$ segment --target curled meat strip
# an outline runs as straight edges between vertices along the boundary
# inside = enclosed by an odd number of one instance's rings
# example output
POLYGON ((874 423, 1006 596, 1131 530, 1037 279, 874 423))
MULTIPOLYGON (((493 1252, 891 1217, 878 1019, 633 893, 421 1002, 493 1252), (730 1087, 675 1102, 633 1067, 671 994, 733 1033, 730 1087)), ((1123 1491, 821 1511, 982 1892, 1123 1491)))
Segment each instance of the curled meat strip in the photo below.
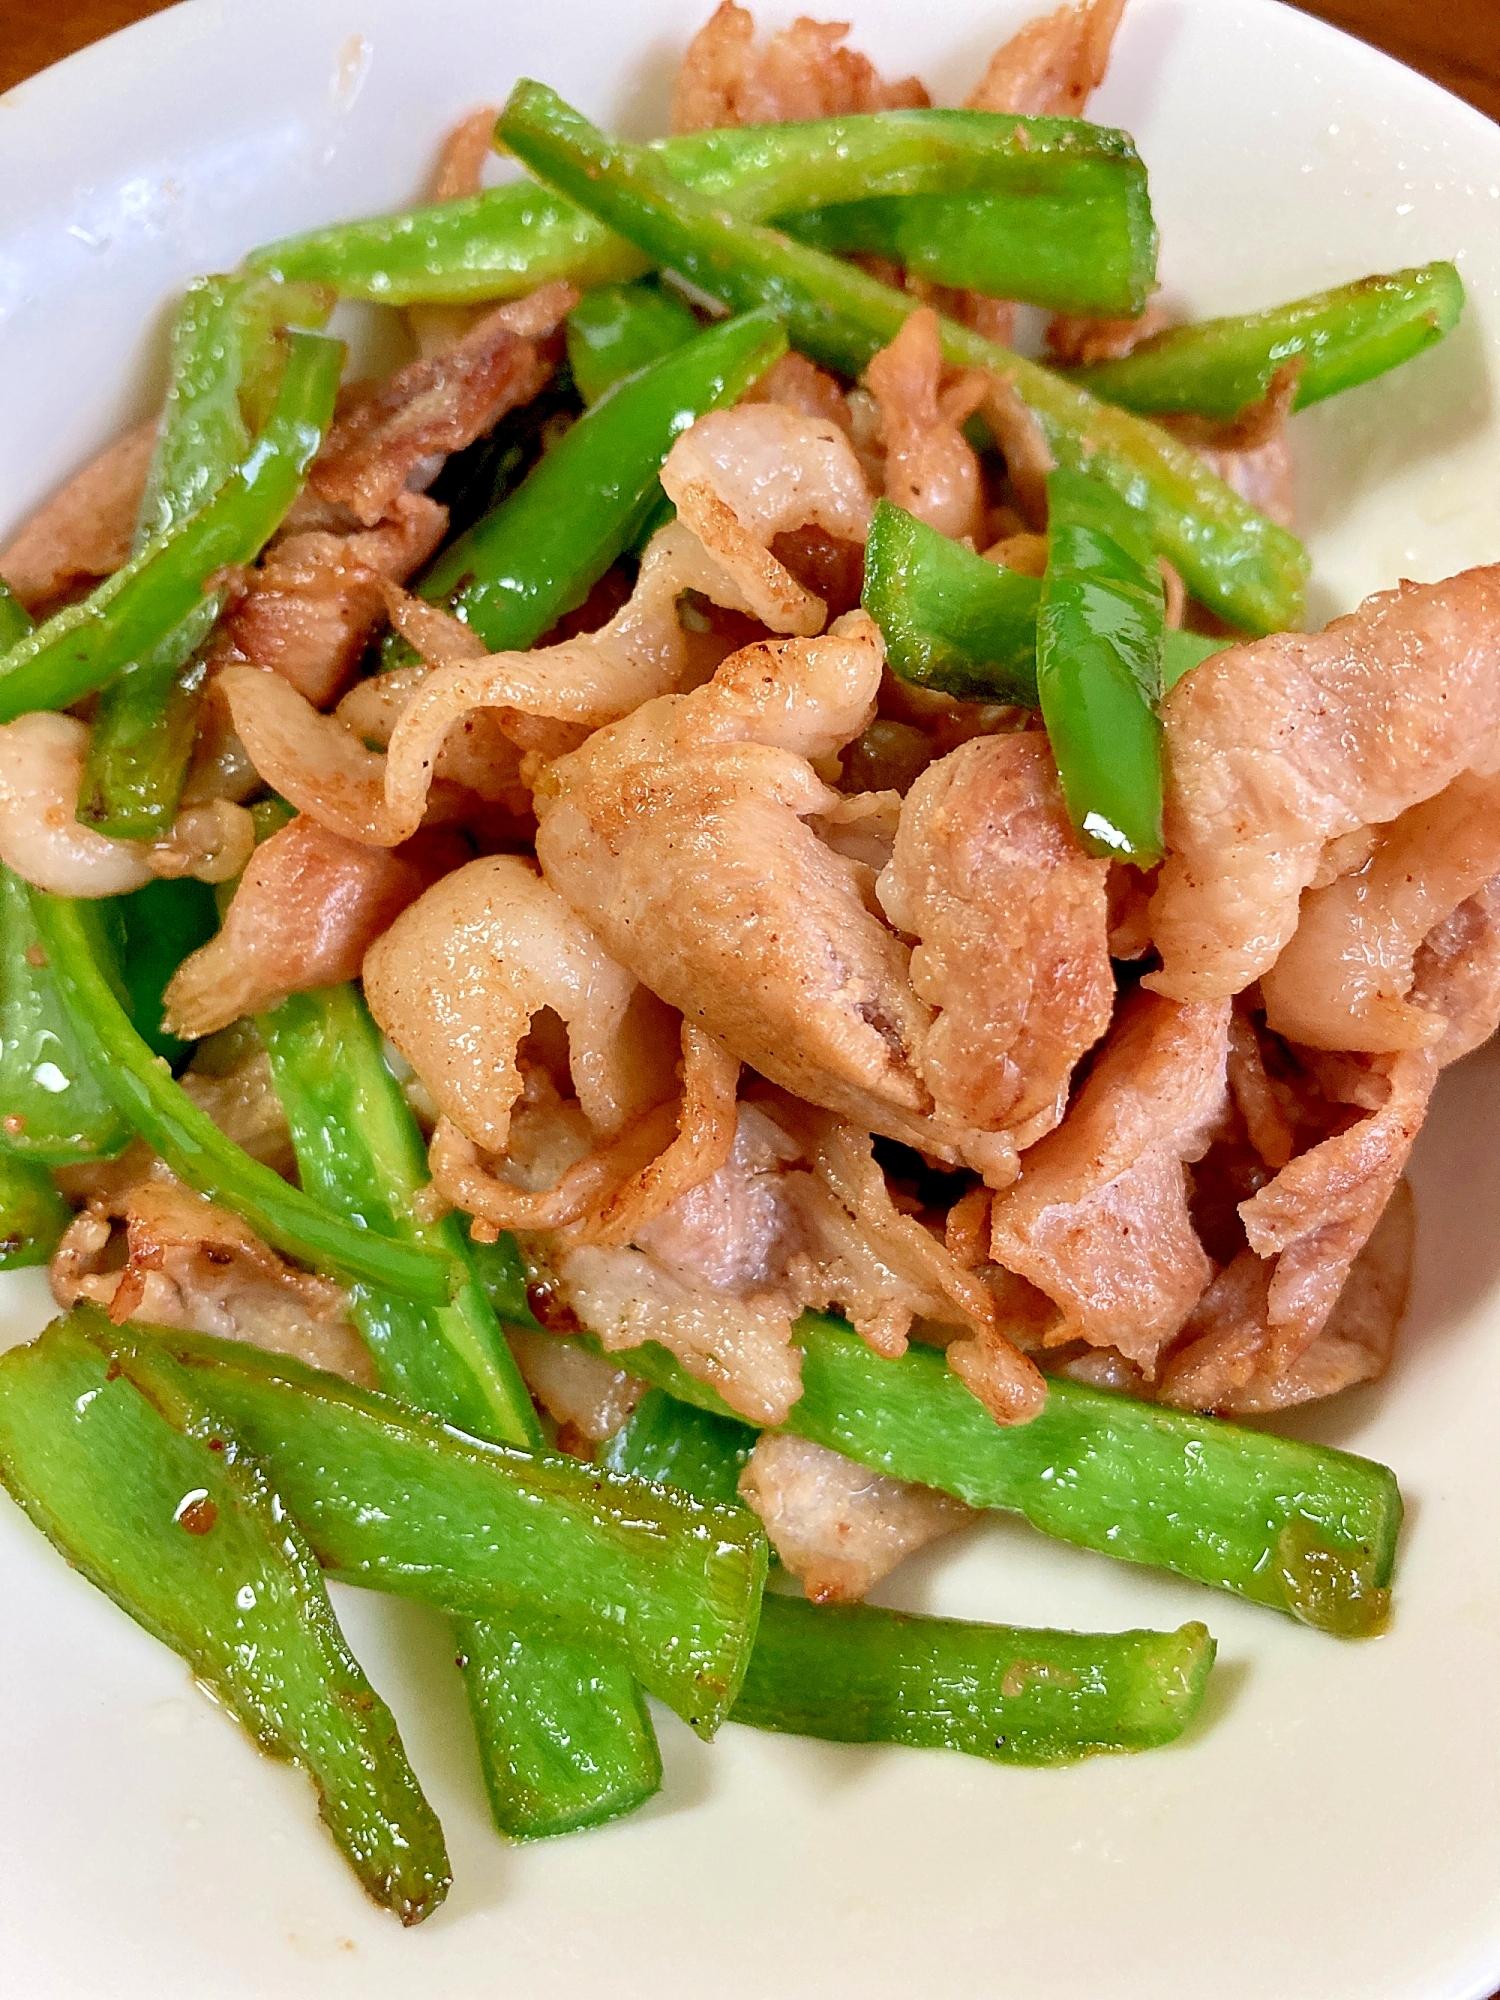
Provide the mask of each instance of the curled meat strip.
POLYGON ((404 366, 379 385, 362 385, 345 399, 310 473, 310 484, 322 499, 348 507, 360 523, 371 528, 385 516, 404 487, 430 461, 462 448, 491 428, 506 412, 532 400, 551 376, 556 353, 538 344, 554 331, 579 298, 572 286, 556 281, 524 300, 497 307, 455 343, 404 366))
POLYGON ((831 419, 806 417, 778 403, 759 403, 703 416, 673 447, 661 471, 662 485, 684 523, 733 578, 750 610, 773 631, 811 635, 823 630, 828 606, 798 583, 770 551, 775 536, 811 524, 842 541, 865 542, 873 503, 864 473, 843 429, 831 419))
POLYGON ((403 492, 392 499, 388 516, 377 527, 341 534, 318 529, 286 536, 274 545, 261 565, 246 574, 244 591, 226 609, 214 651, 216 661, 273 669, 319 708, 333 700, 346 685, 385 610, 382 581, 401 583, 433 555, 447 527, 447 509, 422 495, 403 492))
POLYGON ((1021 1180, 992 1204, 991 1249, 993 1260, 1046 1293, 1060 1309, 1061 1321, 1045 1335, 1050 1346, 1081 1338, 1094 1347, 1112 1347, 1151 1374, 1161 1349, 1179 1332, 1213 1271, 1189 1218, 1186 1163, 1202 1157, 1225 1107, 1229 1008, 1226 1003, 1181 1006, 1141 993, 1128 1001, 1061 1126, 1026 1156, 1021 1180))
POLYGON ((158 431, 154 418, 109 446, 52 499, 0 554, 0 573, 29 612, 40 616, 81 583, 91 583, 114 572, 129 558, 141 501, 158 431))
POLYGON ((985 397, 989 378, 977 373, 962 374, 946 389, 936 312, 923 306, 908 316, 896 338, 871 361, 863 379, 879 405, 886 443, 885 492, 891 501, 947 536, 976 542, 983 537, 984 505, 979 461, 960 428, 985 397))
POLYGON ((131 892, 152 878, 147 849, 142 843, 113 840, 77 823, 75 813, 89 745, 89 727, 71 715, 36 711, 0 727, 0 861, 25 880, 59 895, 96 898, 131 892))
POLYGON ((537 785, 538 855, 547 878, 597 931, 615 957, 762 1075, 866 1129, 884 1131, 946 1157, 999 1162, 1007 1148, 934 1111, 912 1057, 928 1025, 928 1011, 911 990, 904 949, 869 909, 870 870, 831 851, 807 819, 841 816, 845 803, 816 777, 810 760, 827 757, 862 730, 873 714, 883 656, 878 631, 863 614, 852 614, 822 638, 763 642, 732 656, 705 687, 645 704, 546 769, 537 785))
POLYGON ((1407 998, 1416 975, 1416 957, 1425 937, 1500 870, 1500 777, 1463 773, 1435 798, 1422 802, 1381 830, 1369 860, 1331 883, 1304 893, 1297 930, 1260 984, 1269 1026, 1295 1042, 1331 1050, 1390 1051, 1442 1041, 1449 1025, 1442 1015, 1412 1004, 1407 998))
POLYGON ((165 1026, 185 1039, 197 1039, 297 992, 358 977, 368 946, 425 887, 430 871, 415 860, 375 851, 342 838, 301 815, 264 842, 250 857, 218 934, 181 964, 164 994, 165 1026))
POLYGON ((983 1130, 1011 1130, 1020 1150, 1061 1120, 1073 1066, 1108 1028, 1115 997, 1106 918, 1108 863, 1088 857, 1072 832, 1045 737, 1027 734, 975 738, 933 764, 916 780, 903 805, 892 861, 878 879, 879 900, 896 929, 917 939, 910 966, 913 988, 936 1014, 917 1051, 917 1068, 935 1099, 983 1130))
POLYGON ((1104 78, 1116 29, 1126 0, 1079 0, 1049 15, 1032 20, 993 54, 982 81, 965 102, 972 109, 1040 116, 1081 116, 1089 96, 1104 78))
POLYGON ((847 23, 820 23, 803 16, 756 48, 753 15, 730 0, 724 0, 688 46, 674 86, 671 130, 682 133, 706 128, 793 121, 896 108, 926 107, 930 99, 915 77, 886 84, 865 56, 839 46, 849 32, 847 23))
POLYGON ((1499 566, 1476 569, 1435 585, 1406 585, 1376 596, 1317 635, 1284 633, 1216 655, 1178 683, 1163 707, 1168 772, 1165 824, 1168 852, 1152 902, 1150 929, 1164 964, 1146 983, 1177 999, 1211 999, 1238 992, 1270 968, 1296 928, 1300 896, 1317 879, 1326 844, 1434 798, 1464 770, 1488 771, 1500 760, 1500 574, 1499 566))
POLYGON ((1140 315, 1126 319, 1110 320, 1062 314, 1052 316, 1045 335, 1049 358, 1060 368, 1078 368, 1124 357, 1168 325, 1168 315, 1161 305, 1152 301, 1140 315))
POLYGON ((1216 475, 1260 511, 1287 529, 1295 526, 1296 511, 1292 461, 1285 425, 1293 410, 1302 365, 1300 358, 1277 371, 1265 398, 1224 422, 1193 415, 1169 416, 1161 420, 1166 428, 1192 447, 1216 475))
POLYGON ((338 1373, 365 1386, 375 1385, 370 1357, 348 1319, 346 1294, 328 1280, 293 1268, 258 1239, 238 1217, 184 1186, 158 1161, 145 1154, 139 1176, 87 1205, 65 1233, 48 1271, 54 1296, 65 1309, 83 1298, 104 1307, 118 1325, 132 1318, 242 1340, 338 1373), (118 1224, 124 1225, 124 1264, 110 1255, 118 1224))
POLYGON ((815 1604, 858 1600, 910 1552, 972 1520, 972 1509, 948 1495, 879 1475, 836 1452, 792 1435, 770 1434, 759 1438, 738 1484, 741 1495, 762 1520, 775 1551, 815 1604))
POLYGON ((667 1093, 650 1046, 658 1012, 642 1007, 637 980, 614 961, 592 931, 522 857, 499 855, 470 862, 433 885, 370 947, 364 967, 366 997, 378 1024, 415 1070, 443 1113, 474 1143, 500 1155, 507 1149, 512 1108, 524 1089, 517 1054, 535 1016, 548 1008, 567 1026, 568 1067, 579 1104, 594 1132, 611 1136, 667 1093))

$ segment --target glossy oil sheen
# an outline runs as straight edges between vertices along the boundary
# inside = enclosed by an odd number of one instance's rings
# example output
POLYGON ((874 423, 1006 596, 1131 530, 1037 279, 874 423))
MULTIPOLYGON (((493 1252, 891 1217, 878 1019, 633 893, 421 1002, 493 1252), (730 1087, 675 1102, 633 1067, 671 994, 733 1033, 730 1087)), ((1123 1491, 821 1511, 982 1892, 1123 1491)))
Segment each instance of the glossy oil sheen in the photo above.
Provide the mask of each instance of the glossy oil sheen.
MULTIPOLYGON (((325 1841, 298 1778, 256 1757, 191 1688, 181 1666, 68 1571, 12 1507, 0 1507, 6 1614, 0 1621, 0 1767, 26 1811, 0 1816, 0 1912, 7 1984, 28 1999, 403 2000, 414 1991, 701 2000, 707 1966, 717 1998, 790 2000, 993 2000, 1479 2000, 1500 1982, 1500 1492, 1492 1436, 1500 1392, 1500 1061, 1492 1051, 1447 1077, 1416 1155, 1419 1267, 1407 1328, 1389 1381, 1278 1426, 1391 1463, 1410 1502, 1391 1632, 1355 1646, 1177 1578, 1070 1549, 1003 1515, 909 1563, 881 1591, 885 1602, 962 1617, 1089 1630, 1208 1624, 1221 1650, 1204 1711, 1177 1746, 1054 1772, 992 1767, 952 1755, 819 1744, 726 1727, 710 1750, 664 1725, 665 1789, 639 1816, 581 1840, 506 1850, 494 1838, 441 1622, 363 1594, 338 1593, 339 1612, 445 1822, 457 1884, 443 1913, 408 1935, 365 1903, 325 1841)), ((166 323, 189 276, 229 267, 250 244, 419 197, 444 126, 532 73, 639 138, 665 130, 671 65, 709 0, 496 9, 493 1, 191 0, 14 93, 0 122, 0 348, 24 395, 0 397, 0 537, 162 386, 166 323)), ((1456 334, 1391 377, 1299 415, 1291 429, 1316 624, 1377 588, 1500 558, 1494 378, 1500 323, 1500 133, 1380 56, 1265 0, 1133 0, 1096 115, 1133 132, 1149 167, 1167 303, 1195 317, 1236 314, 1456 253, 1470 301, 1456 334)), ((942 102, 959 103, 1024 0, 934 8, 860 0, 851 37, 891 76, 919 71, 942 102)), ((21 1338, 51 1311, 39 1272, 6 1280, 7 1332, 21 1338)), ((388 367, 367 321, 337 322, 388 367)))

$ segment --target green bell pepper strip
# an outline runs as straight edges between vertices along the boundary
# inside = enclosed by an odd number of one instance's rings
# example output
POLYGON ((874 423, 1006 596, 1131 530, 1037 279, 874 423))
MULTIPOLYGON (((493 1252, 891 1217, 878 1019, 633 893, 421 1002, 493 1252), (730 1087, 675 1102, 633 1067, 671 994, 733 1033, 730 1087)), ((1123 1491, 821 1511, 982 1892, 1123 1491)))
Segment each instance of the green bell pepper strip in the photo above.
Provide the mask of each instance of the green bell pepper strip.
POLYGON ((34 1161, 0 1150, 0 1270, 47 1263, 72 1218, 72 1210, 57 1189, 48 1169, 34 1161))
POLYGON ((165 988, 186 957, 209 941, 220 926, 213 887, 191 877, 154 880, 115 904, 125 934, 121 970, 130 1018, 152 1054, 166 1059, 176 1072, 182 1067, 193 1045, 162 1030, 165 988))
POLYGON ((103 1084, 77 1032, 38 933, 27 884, 0 865, 0 1151, 50 1167, 113 1158, 130 1142, 131 1129, 103 1084))
POLYGON ((1294 407, 1299 410, 1392 369, 1444 338, 1458 322, 1465 301, 1462 282, 1453 264, 1441 261, 1388 274, 1375 274, 1345 286, 1260 312, 1179 326, 1153 336, 1123 358, 1074 371, 1072 377, 1102 399, 1142 413, 1193 411, 1208 417, 1228 419, 1267 396, 1274 374, 1292 360, 1301 360, 1294 407))
POLYGON ((738 1692, 754 1636, 768 1553, 760 1524, 746 1509, 708 1506, 680 1491, 616 1476, 563 1456, 483 1442, 281 1355, 198 1334, 153 1328, 169 1353, 192 1368, 205 1396, 261 1459, 323 1565, 345 1580, 422 1601, 454 1614, 512 1622, 537 1641, 578 1646, 621 1664, 705 1738, 712 1736, 738 1692))
MULTIPOLYGON (((613 142, 544 86, 525 80, 516 86, 499 123, 506 142, 534 171, 634 241, 653 259, 737 311, 764 305, 784 319, 793 343, 818 362, 854 376, 899 332, 915 303, 857 268, 770 230, 743 223, 674 179, 657 153, 613 142)), ((1057 462, 1100 479, 1145 516, 1154 545, 1175 564, 1192 594, 1234 624, 1259 633, 1295 625, 1301 618, 1308 561, 1298 540, 1241 500, 1189 448, 1133 414, 1095 400, 1076 385, 950 321, 939 318, 943 354, 951 364, 1006 373, 1035 415, 1057 462)))
POLYGON ((864 1604, 817 1606, 800 1599, 768 1593, 750 1667, 730 1718, 757 1728, 850 1743, 881 1743, 956 1750, 997 1762, 1048 1766, 1103 1752, 1140 1751, 1175 1741, 1201 1707, 1216 1645, 1201 1622, 1186 1624, 1174 1632, 1073 1633, 1019 1628, 908 1614, 864 1604))
POLYGON ((56 614, 0 656, 0 722, 34 710, 64 708, 103 686, 162 642, 201 601, 206 580, 224 564, 253 562, 296 496, 331 416, 344 353, 342 343, 313 334, 293 333, 276 408, 243 464, 198 511, 154 541, 82 601, 56 614))
POLYGON ((314 1558, 276 1491, 201 1390, 206 1384, 132 1329, 114 1328, 98 1309, 81 1309, 50 1327, 36 1343, 0 1355, 0 1481, 69 1563, 187 1662, 194 1676, 269 1755, 302 1766, 316 1787, 321 1816, 368 1895, 407 1924, 419 1922, 441 1902, 451 1882, 442 1831, 410 1768, 392 1717, 347 1649, 314 1558))
MULTIPOLYGON (((661 1787, 661 1762, 650 1720, 630 1674, 614 1661, 596 1662, 581 1648, 547 1646, 497 1621, 460 1620, 457 1645, 494 1818, 502 1834, 533 1839, 601 1823, 634 1809, 661 1787)), ((434 1224, 418 1220, 418 1202, 429 1183, 424 1146, 399 1086, 383 1059, 381 1036, 355 986, 344 985, 293 996, 256 1021, 289 1122, 303 1188, 350 1222, 398 1239, 431 1243, 464 1266, 467 1240, 453 1214, 434 1224)), ((494 1310, 472 1274, 449 1306, 430 1308, 361 1282, 351 1287, 351 1313, 372 1352, 381 1389, 408 1404, 489 1441, 541 1447, 542 1435, 494 1310)))
MULTIPOLYGON (((918 110, 713 130, 659 142, 650 149, 670 175, 741 218, 807 233, 831 249, 900 248, 909 262, 939 283, 985 290, 1060 310, 1117 317, 1140 312, 1154 282, 1156 241, 1143 166, 1127 134, 1077 121, 954 110, 918 110)), ((247 259, 252 268, 333 285, 344 294, 394 304, 495 299, 522 294, 551 279, 566 278, 585 289, 627 281, 647 269, 649 258, 567 199, 523 180, 453 202, 316 231, 259 248, 247 259)))
MULTIPOLYGON (((191 283, 173 327, 169 381, 158 439, 138 518, 135 552, 188 519, 235 472, 270 409, 288 352, 282 330, 292 322, 321 328, 331 309, 333 293, 309 286, 284 286, 267 277, 211 276, 191 283)), ((79 821, 110 837, 145 840, 166 838, 173 824, 191 756, 206 671, 196 656, 223 608, 223 592, 211 592, 190 610, 181 623, 103 689, 95 715, 78 811, 79 821)))
POLYGON ((669 288, 646 279, 632 284, 603 287, 586 294, 567 319, 567 355, 576 387, 585 404, 591 406, 618 382, 685 344, 702 329, 688 304, 669 288))
POLYGON ((739 1506, 738 1480, 759 1434, 746 1423, 680 1402, 661 1390, 653 1388, 641 1399, 622 1428, 599 1451, 598 1462, 612 1472, 680 1487, 702 1501, 739 1506))
MULTIPOLYGON (((914 1344, 897 1361, 877 1357, 843 1320, 807 1312, 795 1329, 803 1352, 803 1391, 783 1427, 890 1476, 944 1490, 974 1506, 1020 1513, 1044 1534, 1118 1558, 1162 1568, 1290 1614, 1304 1623, 1347 1637, 1368 1636, 1385 1628, 1403 1503, 1393 1473, 1372 1460, 1052 1377, 1044 1410, 1024 1426, 999 1427, 933 1349, 914 1344)), ((726 1403, 655 1342, 609 1353, 610 1361, 697 1407, 733 1417, 726 1403)))
POLYGON ((786 351, 786 334, 771 314, 753 313, 708 328, 680 348, 619 383, 546 454, 517 489, 441 555, 418 586, 427 601, 444 601, 494 651, 528 649, 566 612, 582 604, 591 588, 631 543, 660 498, 659 470, 676 438, 707 412, 733 403, 786 351))
POLYGON ((1037 680, 1040 703, 1068 812, 1080 839, 1092 853, 1150 868, 1162 853, 1162 728, 1156 712, 1161 696, 1165 630, 1163 577, 1140 518, 1099 481, 1062 468, 1048 475, 1049 543, 1037 620, 1037 680))
POLYGON ((132 1024, 106 968, 100 917, 94 906, 32 890, 29 897, 38 935, 84 1059, 129 1126, 147 1140, 184 1181, 241 1215, 263 1239, 289 1254, 346 1279, 363 1279, 435 1304, 445 1303, 464 1273, 449 1257, 422 1244, 398 1242, 359 1228, 333 1214, 231 1142, 174 1081, 165 1060, 154 1056, 132 1024))
POLYGON ((0 651, 7 650, 34 630, 34 622, 4 579, 0 576, 0 651))
MULTIPOLYGON (((1036 707, 1036 625, 1042 589, 1040 581, 987 561, 883 498, 876 505, 866 552, 862 603, 883 630, 889 668, 903 681, 965 699, 1036 707)), ((1162 680, 1164 690, 1229 642, 1179 630, 1165 633, 1162 680)))

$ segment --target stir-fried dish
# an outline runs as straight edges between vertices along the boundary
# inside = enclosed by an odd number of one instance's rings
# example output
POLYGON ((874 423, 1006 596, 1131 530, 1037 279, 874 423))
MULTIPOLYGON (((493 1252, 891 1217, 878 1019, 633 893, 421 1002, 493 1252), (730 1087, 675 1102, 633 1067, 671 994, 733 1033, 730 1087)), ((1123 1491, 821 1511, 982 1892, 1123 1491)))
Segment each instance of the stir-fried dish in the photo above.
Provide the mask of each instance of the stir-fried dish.
POLYGON ((1414 1239, 1404 1168, 1441 1072, 1500 1019, 1500 570, 1396 587, 1309 635, 1286 432, 1293 411, 1399 364, 1444 336, 1463 305, 1452 265, 1394 272, 1236 319, 1172 326, 1160 307, 1146 170, 1127 134, 1086 122, 1123 0, 1078 0, 1006 41, 954 111, 807 18, 767 38, 727 0, 686 50, 667 141, 619 144, 535 81, 463 121, 444 148, 426 206, 272 244, 185 292, 160 417, 108 447, 0 552, 0 1264, 46 1263, 62 1319, 0 1361, 0 1478, 71 1561, 177 1651, 264 1748, 303 1764, 364 1887, 410 1923, 446 1893, 442 1832, 329 1607, 323 1570, 449 1613, 497 1827, 518 1839, 589 1826, 637 1807, 661 1782, 647 1693, 689 1719, 1044 1762, 1171 1741, 1197 1710, 1214 1654, 1205 1626, 1084 1636, 902 1615, 859 1602, 908 1553, 1000 1507, 1077 1546, 1163 1567, 1349 1637, 1386 1623, 1401 1499, 1384 1466, 1235 1424, 1380 1377, 1399 1333, 1414 1239), (344 381, 344 347, 320 330, 340 296, 403 315, 412 357, 382 381, 344 381), (1041 359, 1014 349, 1018 305, 1046 316, 1041 359), (534 176, 484 184, 497 145, 534 176))

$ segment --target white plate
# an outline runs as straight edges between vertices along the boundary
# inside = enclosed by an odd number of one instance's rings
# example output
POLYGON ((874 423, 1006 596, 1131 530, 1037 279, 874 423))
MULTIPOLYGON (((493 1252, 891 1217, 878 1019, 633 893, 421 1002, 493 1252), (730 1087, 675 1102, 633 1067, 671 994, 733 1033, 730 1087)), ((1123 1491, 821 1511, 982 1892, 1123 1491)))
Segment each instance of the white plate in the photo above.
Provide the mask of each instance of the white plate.
MULTIPOLYGON (((1500 1125, 1500 1062, 1492 1051, 1450 1076, 1418 1153, 1420 1280, 1392 1376, 1296 1426, 1394 1464, 1411 1506, 1393 1634, 1350 1647, 1220 1596, 1064 1548, 1003 1520, 901 1576, 891 1598, 924 1609, 1087 1628, 1209 1620, 1222 1649, 1206 1713, 1178 1748, 1051 1773, 997 1769, 952 1756, 820 1746, 728 1728, 710 1749, 665 1717, 666 1791, 633 1821, 574 1841, 514 1851, 490 1836, 456 1682, 437 1621, 349 1592, 338 1597, 356 1646, 392 1705, 448 1832, 457 1883, 443 1912, 410 1936, 365 1905, 319 1827, 302 1780, 261 1760, 192 1690, 180 1665, 67 1570, 6 1502, 0 1518, 0 1980, 18 1998, 373 2000, 424 1990, 571 2000, 601 1992, 659 2000, 1006 1995, 1017 2000, 1470 2000, 1500 1981, 1500 1496, 1492 1438, 1500 1391, 1500 1198, 1490 1136, 1500 1125)), ((446 123, 528 71, 638 133, 662 129, 671 64, 709 0, 562 0, 539 10, 473 0, 191 0, 23 85, 0 107, 0 536, 159 385, 161 327, 177 286, 271 235, 411 199, 446 123)), ((1239 309, 1433 256, 1459 254, 1472 301, 1458 336, 1390 380, 1325 405, 1296 424, 1321 615, 1402 574, 1430 578, 1500 554, 1500 436, 1489 388, 1500 332, 1500 131, 1409 72, 1268 0, 1135 0, 1097 114, 1130 127, 1150 164, 1169 293, 1194 311, 1239 309)), ((917 68, 952 102, 1026 5, 860 3, 856 37, 889 72, 917 68)), ((12 1338, 42 1323, 46 1290, 31 1274, 0 1292, 12 1338)))

